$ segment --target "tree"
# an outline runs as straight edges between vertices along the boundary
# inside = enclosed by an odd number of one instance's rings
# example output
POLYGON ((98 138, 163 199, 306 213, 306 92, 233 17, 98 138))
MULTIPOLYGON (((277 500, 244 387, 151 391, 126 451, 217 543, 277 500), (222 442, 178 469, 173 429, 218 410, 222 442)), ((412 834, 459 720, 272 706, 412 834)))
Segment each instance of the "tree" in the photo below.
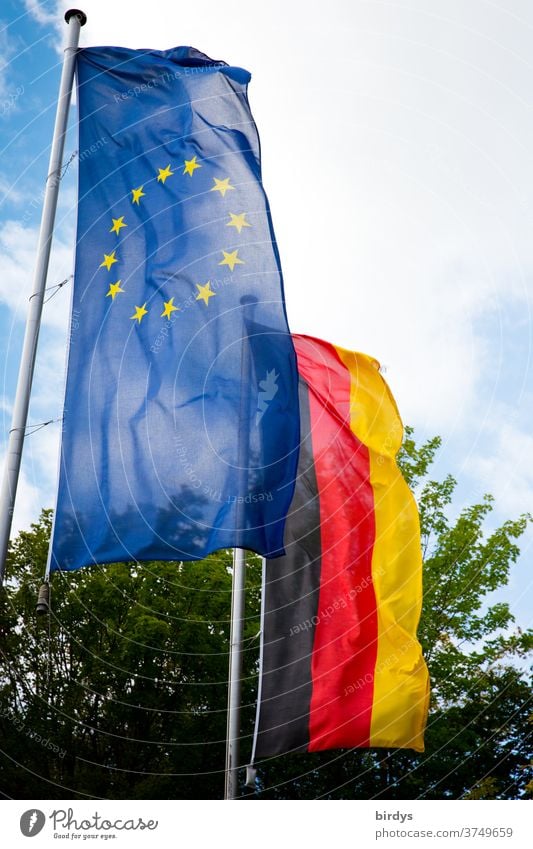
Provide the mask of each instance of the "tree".
MULTIPOLYGON (((36 593, 43 574, 51 522, 51 511, 43 511, 42 518, 13 542, 8 563, 9 584, 1 598, 0 728, 2 739, 0 791, 12 798, 220 798, 223 782, 231 565, 230 552, 221 552, 200 563, 149 563, 137 568, 118 563, 54 577, 51 618, 34 619, 36 593)), ((516 543, 530 517, 509 521, 487 535, 485 529, 493 503, 489 495, 451 521, 447 513, 456 486, 452 476, 436 482, 428 477, 440 441, 436 438, 418 446, 408 428, 400 460, 406 478, 418 496, 424 554, 425 598, 419 634, 430 669, 432 698, 424 755, 398 750, 346 751, 281 757, 259 767, 260 798, 522 798, 533 792, 531 729, 531 680, 524 663, 533 646, 533 632, 516 630, 507 604, 491 601, 491 594, 506 584, 519 551, 516 543)), ((248 557, 244 669, 243 758, 249 754, 253 726, 257 667, 260 594, 260 558, 248 557)))
MULTIPOLYGON (((35 620, 36 591, 41 581, 51 527, 51 512, 47 509, 31 530, 20 534, 11 549, 8 567, 10 581, 1 606, 2 668, 0 679, 0 727, 3 744, 1 791, 10 797, 29 798, 85 797, 136 798, 220 798, 223 782, 225 742, 229 615, 231 588, 231 554, 224 551, 199 563, 147 563, 141 568, 118 564, 55 576, 52 583, 52 616, 35 620)), ((258 622, 251 620, 244 634, 253 649, 245 653, 245 701, 253 706, 258 622)), ((247 592, 250 609, 259 610, 260 566, 256 561, 248 571, 247 592)), ((250 727, 253 715, 247 710, 245 720, 250 727)))

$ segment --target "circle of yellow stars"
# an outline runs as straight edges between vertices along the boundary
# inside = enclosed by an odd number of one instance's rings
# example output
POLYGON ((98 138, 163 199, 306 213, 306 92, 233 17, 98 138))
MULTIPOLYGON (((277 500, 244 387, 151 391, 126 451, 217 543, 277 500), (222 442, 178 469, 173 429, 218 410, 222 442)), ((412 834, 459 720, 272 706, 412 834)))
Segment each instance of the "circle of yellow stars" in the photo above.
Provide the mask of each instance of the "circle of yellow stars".
MULTIPOLYGON (((236 266, 245 264, 245 260, 239 258, 239 249, 231 251, 221 250, 222 258, 218 263, 219 266, 227 266, 232 273, 236 266)), ((226 227, 233 227, 240 234, 244 228, 252 227, 251 223, 247 219, 248 213, 244 212, 234 213, 229 211, 229 219, 226 223, 226 227)), ((213 177, 213 185, 209 191, 217 193, 224 199, 228 192, 235 191, 236 187, 232 185, 230 177, 213 177)), ((195 300, 200 301, 207 307, 211 298, 215 297, 217 293, 213 291, 210 279, 205 283, 195 283, 197 291, 195 300)), ((203 167, 196 154, 189 159, 184 159, 182 167, 181 175, 192 178, 197 170, 203 167)), ((156 183, 165 186, 167 180, 176 176, 177 172, 169 162, 164 168, 158 168, 156 183)), ((126 290, 122 286, 122 279, 109 284, 109 289, 105 294, 113 303, 120 294, 124 294, 126 290)), ((159 316, 170 321, 174 312, 182 311, 174 303, 174 296, 167 301, 163 301, 163 311, 159 316)), ((112 224, 109 231, 119 237, 122 229, 128 227, 125 214, 115 218, 111 217, 112 224)), ((130 189, 132 206, 141 206, 142 198, 146 197, 144 184, 130 189)), ((108 254, 104 253, 103 259, 98 268, 104 268, 109 272, 114 264, 118 262, 117 248, 108 254)), ((143 305, 135 305, 134 313, 129 318, 140 326, 143 319, 149 312, 146 301, 143 305)))

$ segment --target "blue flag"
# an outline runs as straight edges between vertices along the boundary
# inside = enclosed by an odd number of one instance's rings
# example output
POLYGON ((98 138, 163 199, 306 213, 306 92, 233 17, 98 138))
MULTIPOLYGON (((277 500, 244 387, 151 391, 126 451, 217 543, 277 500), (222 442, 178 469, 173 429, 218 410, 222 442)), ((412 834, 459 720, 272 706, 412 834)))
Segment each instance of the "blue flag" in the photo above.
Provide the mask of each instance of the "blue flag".
POLYGON ((286 320, 281 272, 268 205, 261 183, 259 140, 247 101, 248 72, 211 59, 191 48, 153 51, 106 47, 79 50, 77 63, 79 116, 79 189, 77 247, 58 495, 51 551, 51 569, 73 570, 88 564, 119 561, 200 559, 219 548, 238 546, 272 557, 283 553, 284 521, 292 498, 298 455, 299 427, 296 359, 286 320))

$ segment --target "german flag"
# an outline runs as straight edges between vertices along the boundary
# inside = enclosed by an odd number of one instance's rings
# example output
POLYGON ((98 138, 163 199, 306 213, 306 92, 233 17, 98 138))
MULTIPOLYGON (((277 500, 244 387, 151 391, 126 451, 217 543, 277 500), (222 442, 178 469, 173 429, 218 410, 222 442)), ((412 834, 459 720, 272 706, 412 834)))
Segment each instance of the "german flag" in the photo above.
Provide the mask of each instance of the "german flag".
POLYGON ((287 752, 359 747, 401 747, 422 751, 429 696, 428 674, 416 634, 422 602, 422 566, 418 513, 415 501, 395 461, 403 436, 403 428, 396 404, 374 358, 306 336, 294 336, 300 382, 301 443, 297 484, 285 531, 286 556, 266 562, 262 640, 262 667, 254 756, 261 758, 287 752))

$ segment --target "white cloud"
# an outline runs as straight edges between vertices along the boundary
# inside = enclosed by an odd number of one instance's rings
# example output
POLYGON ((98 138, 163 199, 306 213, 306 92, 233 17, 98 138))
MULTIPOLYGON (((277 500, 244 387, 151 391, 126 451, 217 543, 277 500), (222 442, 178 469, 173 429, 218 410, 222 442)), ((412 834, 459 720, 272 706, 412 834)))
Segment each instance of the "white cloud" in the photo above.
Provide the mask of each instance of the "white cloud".
POLYGON ((506 516, 516 516, 525 511, 533 511, 533 437, 531 430, 525 431, 516 426, 512 421, 512 411, 509 415, 493 424, 494 439, 491 451, 481 451, 477 456, 471 456, 466 466, 467 471, 485 484, 486 488, 495 495, 499 511, 506 516))
MULTIPOLYGON (((524 430, 514 422, 514 410, 508 410, 506 415, 502 411, 502 416, 494 420, 492 430, 493 442, 490 448, 486 446, 476 455, 470 456, 466 464, 466 469, 481 487, 495 495, 496 520, 514 519, 524 512, 533 512, 533 439, 530 428, 524 430)), ((511 569, 509 587, 505 594, 518 623, 523 627, 532 627, 531 599, 533 590, 533 579, 531 571, 531 554, 533 547, 533 528, 530 524, 518 542, 521 553, 518 563, 511 569)))
MULTIPOLYGON (((18 488, 12 531, 12 535, 29 526, 30 522, 36 520, 42 507, 54 506, 61 427, 60 419, 63 400, 65 352, 64 346, 55 328, 44 329, 36 364, 28 421, 28 431, 25 439, 22 465, 18 488), (40 424, 51 420, 51 424, 38 428, 40 424)), ((9 421, 12 413, 11 399, 2 398, 0 407, 5 413, 4 421, 9 421)), ((3 463, 6 447, 5 442, 0 451, 0 457, 3 463)))
POLYGON ((22 193, 15 186, 5 175, 0 174, 0 194, 2 198, 1 204, 6 200, 16 204, 20 203, 24 197, 22 193))
POLYGON ((10 37, 6 26, 1 26, 5 22, 0 19, 0 96, 1 101, 0 106, 0 116, 2 116, 11 109, 16 88, 16 85, 11 88, 10 81, 10 65, 11 59, 17 54, 18 40, 10 37))
MULTIPOLYGON (((35 476, 36 470, 32 462, 31 449, 26 442, 26 449, 18 485, 11 532, 11 538, 15 537, 20 530, 28 530, 32 522, 37 520, 43 507, 54 503, 51 498, 54 489, 46 481, 43 488, 43 480, 40 474, 35 476), (49 497, 43 501, 43 493, 49 497)), ((6 445, 0 447, 0 457, 3 463, 6 445)))
POLYGON ((58 17, 58 11, 60 4, 55 2, 48 3, 48 9, 43 3, 38 0, 24 0, 24 4, 28 12, 38 23, 43 25, 56 24, 58 17))
POLYGON ((57 334, 54 329, 50 329, 42 340, 36 366, 30 411, 31 420, 35 421, 60 417, 63 401, 64 377, 66 353, 66 345, 62 334, 57 334))
POLYGON ((12 537, 22 530, 28 530, 32 522, 35 522, 39 517, 43 504, 41 486, 30 482, 25 473, 23 471, 20 476, 15 508, 13 516, 12 533, 12 537))
MULTIPOLYGON (((19 319, 25 320, 29 298, 32 293, 38 235, 38 229, 25 227, 18 221, 9 220, 0 225, 0 301, 12 310, 19 319)), ((71 274, 73 253, 72 244, 64 243, 56 231, 52 252, 47 286, 53 286, 71 274)), ((50 325, 66 333, 68 306, 68 299, 63 291, 43 307, 43 325, 50 325)))

